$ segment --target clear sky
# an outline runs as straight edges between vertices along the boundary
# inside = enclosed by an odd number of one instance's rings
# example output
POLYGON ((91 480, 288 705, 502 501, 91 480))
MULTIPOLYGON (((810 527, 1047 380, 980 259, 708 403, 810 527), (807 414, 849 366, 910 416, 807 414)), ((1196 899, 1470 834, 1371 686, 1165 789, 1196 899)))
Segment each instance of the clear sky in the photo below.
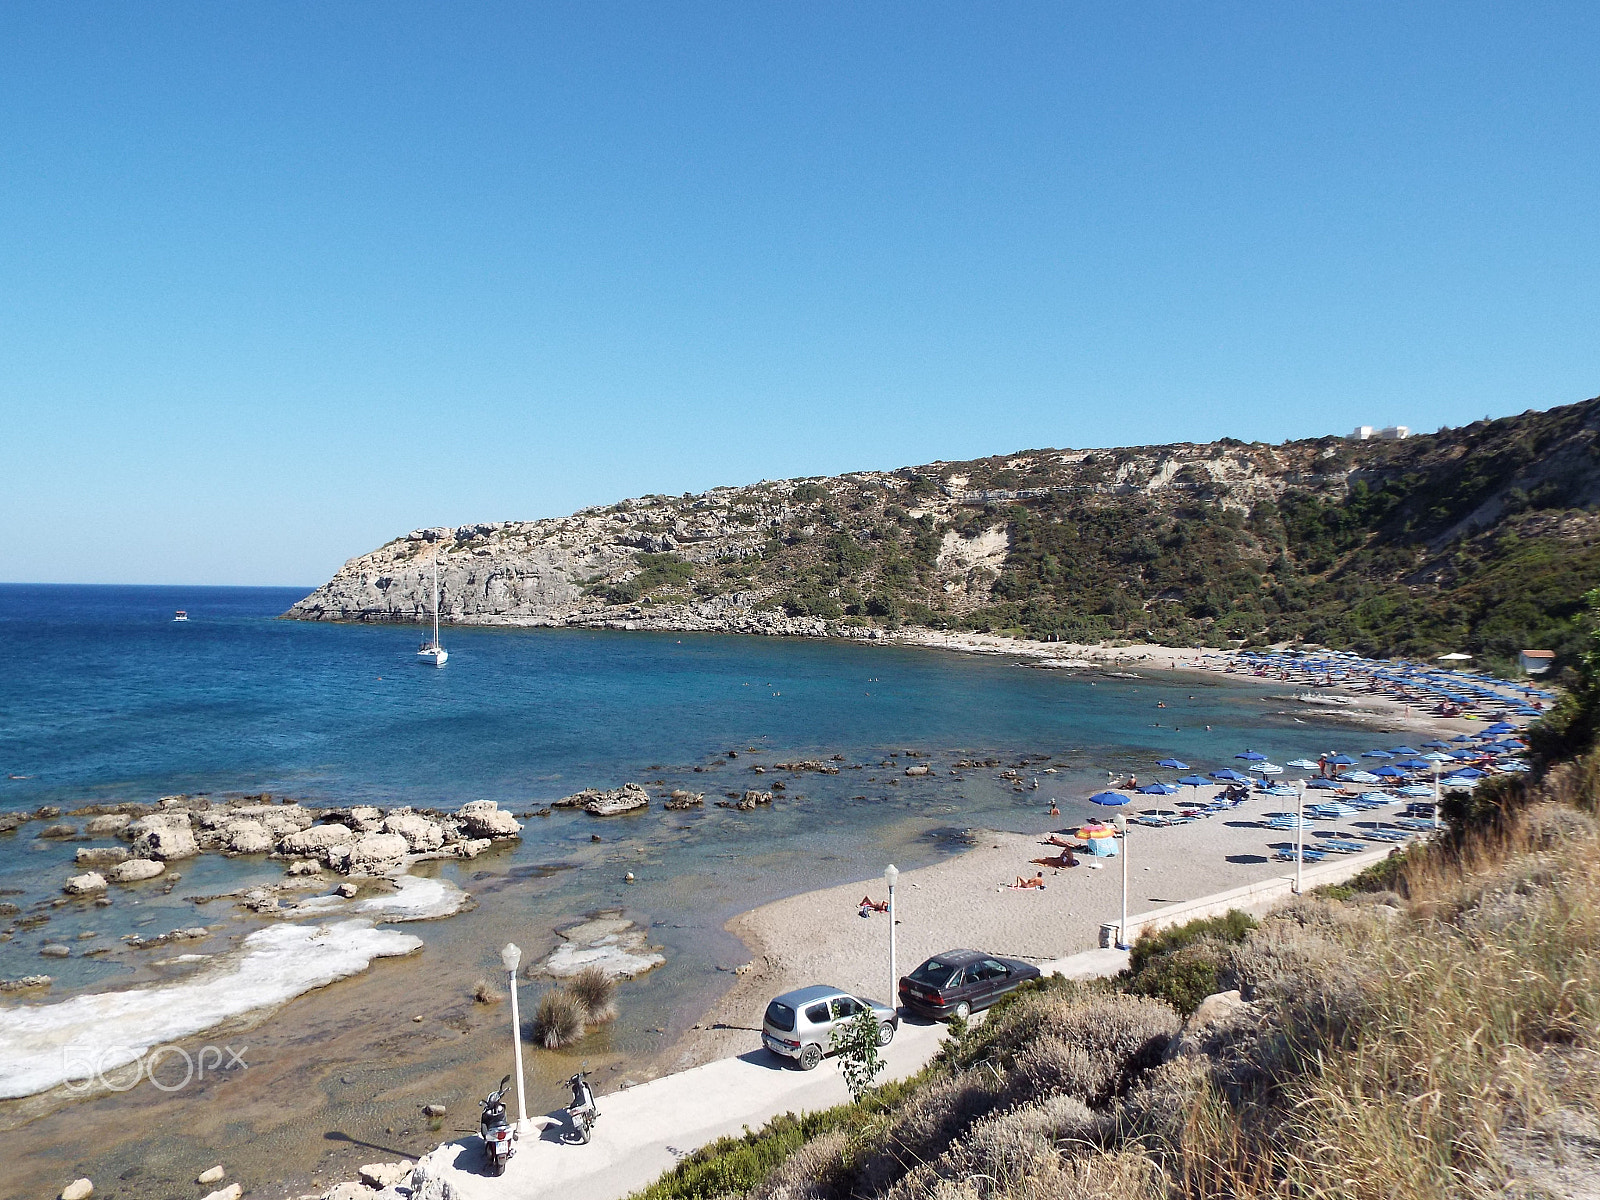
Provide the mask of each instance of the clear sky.
POLYGON ((1054 446, 1314 435, 1395 421, 1423 429, 1586 399, 1600 387, 1600 4, 1427 3, 765 4, 68 3, 18 0, 0 7, 0 580, 316 584, 351 556, 417 526, 547 516, 626 496, 1054 446))

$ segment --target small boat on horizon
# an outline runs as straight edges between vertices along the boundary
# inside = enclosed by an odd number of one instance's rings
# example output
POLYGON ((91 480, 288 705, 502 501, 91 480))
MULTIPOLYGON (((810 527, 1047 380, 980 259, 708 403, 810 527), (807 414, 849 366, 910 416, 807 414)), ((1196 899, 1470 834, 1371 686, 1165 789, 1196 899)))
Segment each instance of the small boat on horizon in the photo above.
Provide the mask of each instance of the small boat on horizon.
POLYGON ((433 592, 433 636, 431 640, 423 642, 417 653, 420 664, 442 667, 448 659, 448 652, 441 646, 439 638, 438 556, 436 550, 434 565, 433 592))
POLYGON ((187 622, 189 619, 188 614, 186 610, 176 610, 173 619, 176 622, 187 622))

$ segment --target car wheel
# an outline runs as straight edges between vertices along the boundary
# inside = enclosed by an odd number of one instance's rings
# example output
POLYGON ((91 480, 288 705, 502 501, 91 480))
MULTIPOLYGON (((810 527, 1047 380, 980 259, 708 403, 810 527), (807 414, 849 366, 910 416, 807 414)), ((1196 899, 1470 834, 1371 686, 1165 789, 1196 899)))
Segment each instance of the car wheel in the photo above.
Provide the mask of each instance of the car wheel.
POLYGON ((817 1043, 810 1043, 803 1048, 798 1061, 799 1068, 804 1071, 814 1070, 821 1062, 823 1055, 821 1048, 817 1043))
POLYGON ((970 1018, 971 1012, 971 1007, 968 1002, 962 1001, 955 1006, 952 1015, 964 1021, 970 1018))
POLYGON ((887 1022, 880 1023, 878 1034, 878 1042, 879 1046, 887 1046, 893 1039, 895 1035, 895 1029, 893 1025, 887 1022))

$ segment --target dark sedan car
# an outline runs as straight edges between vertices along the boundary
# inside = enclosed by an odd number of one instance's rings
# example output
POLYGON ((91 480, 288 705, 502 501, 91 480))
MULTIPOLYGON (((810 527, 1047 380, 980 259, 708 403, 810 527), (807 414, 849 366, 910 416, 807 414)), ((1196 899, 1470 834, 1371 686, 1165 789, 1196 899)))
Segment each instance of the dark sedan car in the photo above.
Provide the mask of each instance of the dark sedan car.
POLYGON ((1040 969, 1024 962, 967 949, 949 951, 928 960, 899 982, 900 1001, 910 1012, 939 1019, 957 1016, 965 1019, 974 1011, 988 1006, 1023 983, 1040 977, 1040 969))

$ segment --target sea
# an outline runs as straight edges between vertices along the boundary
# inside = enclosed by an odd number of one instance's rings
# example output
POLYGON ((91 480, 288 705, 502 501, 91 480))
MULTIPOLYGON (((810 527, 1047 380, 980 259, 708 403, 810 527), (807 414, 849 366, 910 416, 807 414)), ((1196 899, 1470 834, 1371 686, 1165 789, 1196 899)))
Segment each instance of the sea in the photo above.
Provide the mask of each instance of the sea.
MULTIPOLYGON (((461 1101, 499 1066, 500 1043, 471 1007, 472 979, 499 977, 498 948, 515 939, 532 962, 557 944, 557 930, 598 913, 619 913, 646 931, 667 962, 621 990, 619 1016, 577 1051, 613 1081, 661 1068, 750 952, 723 927, 736 913, 786 895, 931 863, 973 845, 975 829, 1039 832, 1102 813, 1087 798, 1133 772, 1144 780, 1182 775, 1154 764, 1173 756, 1199 772, 1242 764, 1233 756, 1254 750, 1279 763, 1370 739, 1329 714, 1294 704, 1291 691, 1209 672, 1043 670, 1023 659, 857 642, 704 634, 446 626, 447 666, 417 662, 418 627, 294 622, 280 616, 310 589, 0 585, 0 811, 73 810, 101 803, 182 795, 294 797, 313 804, 449 808, 487 798, 520 815, 523 836, 472 861, 423 864, 475 896, 470 912, 406 928, 426 943, 420 960, 383 967, 290 1004, 252 1035, 252 1054, 290 1060, 356 1004, 385 1049, 352 1051, 362 1065, 335 1068, 297 1104, 292 1123, 272 1114, 276 1076, 254 1069, 228 1093, 240 1119, 228 1153, 263 1169, 313 1171, 321 1129, 403 1126, 417 1088, 461 1101), (570 809, 535 815, 557 797, 630 782, 706 793, 704 809, 597 818, 570 809), (782 781, 773 803, 747 813, 716 805, 782 781), (445 1023, 432 1041, 396 1031, 412 1029, 409 1004, 445 1023), (775 763, 824 761, 838 773, 780 771, 775 763)), ((55 1003, 79 993, 158 982, 188 967, 122 946, 127 938, 208 923, 217 949, 270 920, 207 897, 284 879, 280 862, 209 854, 177 864, 162 881, 114 891, 109 908, 61 896, 80 837, 40 838, 48 822, 33 820, 0 837, 0 980, 48 971, 53 987, 9 1003, 55 1003), (67 957, 40 957, 45 945, 68 948, 67 957)), ((79 1119, 94 1124, 103 1171, 172 1158, 203 1110, 145 1088, 79 1104, 79 1119)), ((43 1179, 53 1154, 38 1122, 0 1108, 0 1150, 24 1148, 43 1179)), ((541 1053, 530 1066, 535 1102, 556 1101, 568 1063, 541 1053)), ((409 1154, 429 1131, 407 1128, 409 1154)))
MULTIPOLYGON (((447 666, 417 663, 418 627, 297 622, 280 616, 310 589, 0 585, 0 635, 9 665, 0 675, 0 812, 187 794, 293 796, 313 803, 448 808, 483 798, 522 814, 586 787, 613 788, 627 781, 706 792, 704 812, 600 821, 570 812, 526 820, 516 867, 563 864, 598 835, 641 858, 633 893, 597 885, 591 908, 623 901, 670 907, 671 880, 704 878, 713 915, 810 887, 877 875, 890 860, 911 868, 965 848, 969 828, 1036 830, 1053 801, 1069 820, 1095 813, 1086 798, 1131 773, 1157 779, 1156 759, 1176 757, 1198 771, 1240 765, 1233 756, 1252 749, 1278 762, 1346 744, 1352 735, 1323 713, 1294 712, 1283 694, 1224 676, 1131 671, 1132 677, 1037 668, 1023 659, 841 641, 684 633, 446 627, 447 666), (772 808, 736 814, 714 803, 778 779, 789 781, 772 808), (839 774, 751 773, 755 765, 800 760, 833 762, 839 774), (1000 761, 995 768, 952 770, 960 760, 1000 761), (903 775, 914 762, 932 766, 927 779, 903 775), (743 864, 764 864, 746 887, 743 864)), ((39 822, 0 838, 0 888, 30 901, 57 894, 76 842, 39 839, 39 822)), ((215 888, 262 872, 262 862, 207 857, 189 866, 191 887, 215 888)), ((120 970, 82 957, 55 965, 60 988, 92 984, 120 970)), ((0 977, 24 973, 21 961, 50 931, 0 944, 0 977)), ((563 909, 583 911, 586 897, 570 895, 563 909)))

